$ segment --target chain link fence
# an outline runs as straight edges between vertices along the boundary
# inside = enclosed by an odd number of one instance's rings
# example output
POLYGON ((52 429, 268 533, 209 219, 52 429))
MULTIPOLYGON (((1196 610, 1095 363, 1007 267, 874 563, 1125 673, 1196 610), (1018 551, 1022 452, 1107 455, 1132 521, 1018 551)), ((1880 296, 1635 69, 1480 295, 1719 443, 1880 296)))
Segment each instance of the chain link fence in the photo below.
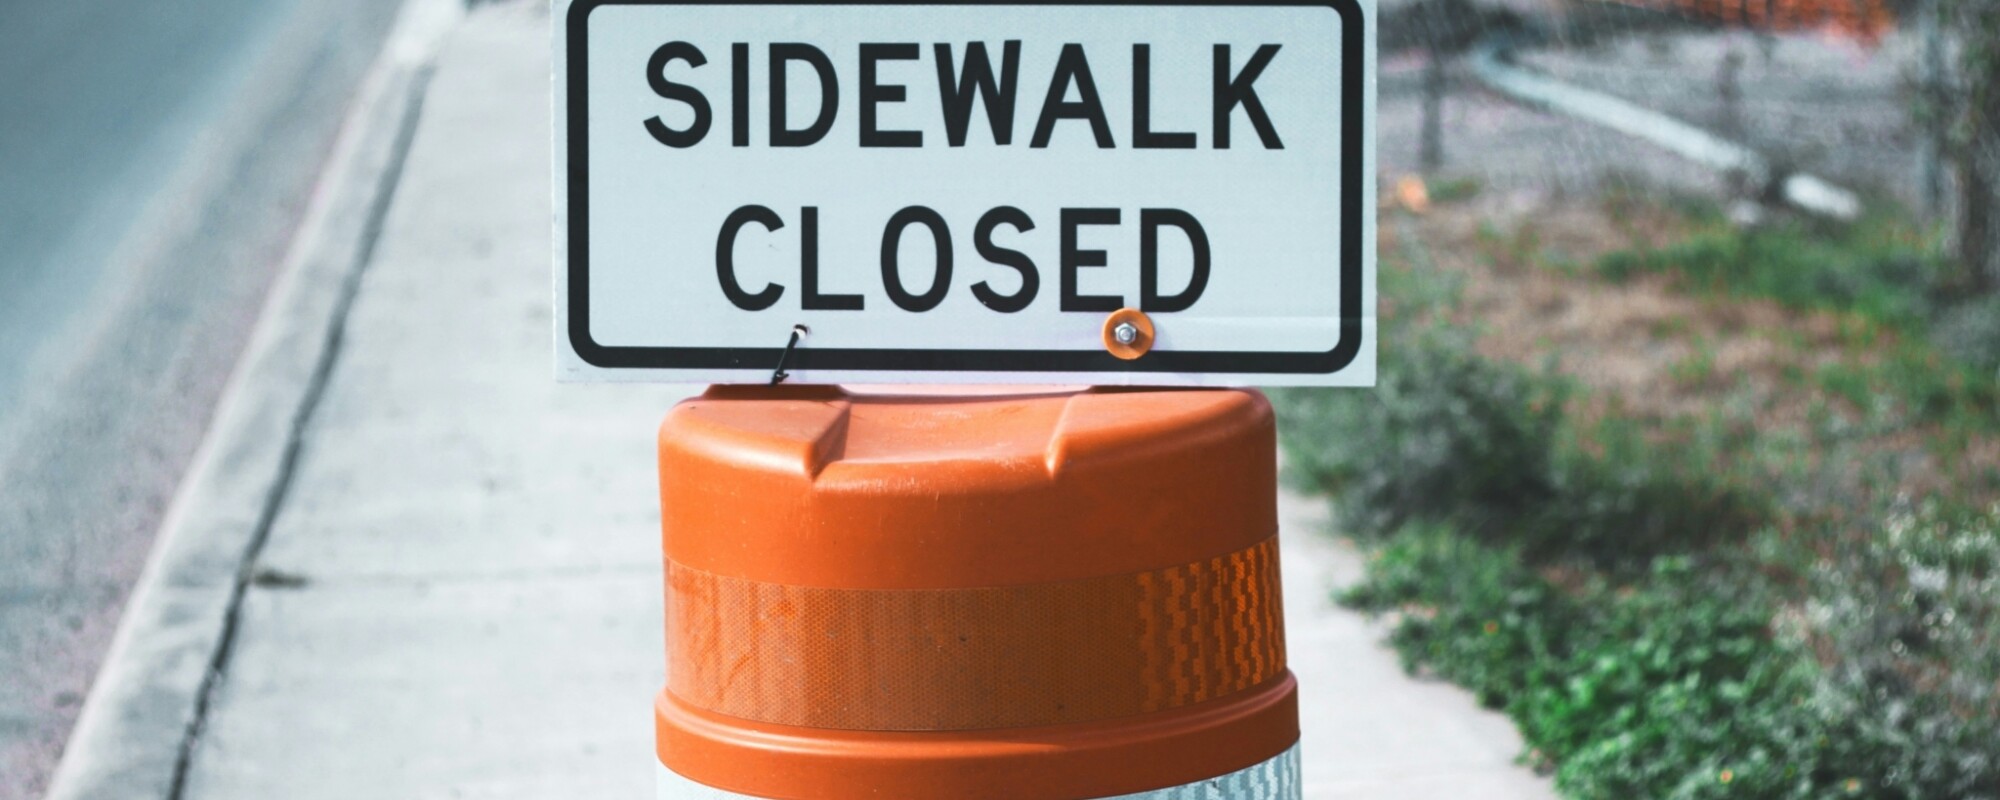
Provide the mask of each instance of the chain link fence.
POLYGON ((1920 2, 1892 5, 1876 0, 1665 0, 1651 6, 1575 0, 1385 0, 1381 8, 1380 163, 1385 180, 1420 173, 1436 181, 1473 179, 1500 197, 1593 193, 1612 187, 1697 193, 1718 198, 1770 198, 1775 182, 1795 174, 1813 175, 1869 204, 1889 203, 1915 214, 1942 217, 1951 211, 1950 170, 1939 145, 1943 134, 1924 99, 1947 90, 1953 33, 1928 23, 1932 7, 1920 2), (1553 87, 1601 95, 1668 118, 1754 154, 1761 170, 1746 170, 1690 157, 1662 139, 1657 125, 1639 135, 1500 92, 1477 69, 1482 53, 1553 87))

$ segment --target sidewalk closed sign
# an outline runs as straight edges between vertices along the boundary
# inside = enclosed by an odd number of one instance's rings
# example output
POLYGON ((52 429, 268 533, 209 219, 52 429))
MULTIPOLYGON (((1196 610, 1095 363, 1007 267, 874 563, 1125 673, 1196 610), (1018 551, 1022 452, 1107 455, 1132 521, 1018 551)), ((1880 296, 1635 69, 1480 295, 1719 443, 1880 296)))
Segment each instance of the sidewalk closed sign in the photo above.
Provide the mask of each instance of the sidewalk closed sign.
POLYGON ((792 382, 1051 383, 1182 385, 1371 385, 1374 375, 1374 0, 1261 4, 774 4, 576 0, 558 6, 554 30, 557 373, 565 379, 767 383, 781 364, 792 382))

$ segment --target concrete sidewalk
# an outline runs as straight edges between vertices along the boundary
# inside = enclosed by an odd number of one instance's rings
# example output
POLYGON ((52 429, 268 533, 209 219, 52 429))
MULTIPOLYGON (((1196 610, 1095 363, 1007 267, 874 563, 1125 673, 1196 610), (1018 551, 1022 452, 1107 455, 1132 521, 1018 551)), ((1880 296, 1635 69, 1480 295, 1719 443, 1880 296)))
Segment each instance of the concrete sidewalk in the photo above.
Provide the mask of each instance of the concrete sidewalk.
MULTIPOLYGON (((215 493, 195 484, 183 490, 182 528, 169 534, 133 609, 107 675, 120 679, 94 690, 82 738, 75 740, 53 798, 641 798, 653 793, 651 698, 662 683, 662 614, 652 433, 664 411, 690 389, 623 385, 559 386, 551 380, 548 12, 542 3, 481 5, 447 37, 372 248, 363 249, 351 304, 329 330, 330 370, 301 397, 294 449, 279 459, 228 464, 245 442, 211 442, 223 465, 195 479, 266 469, 265 522, 201 507, 215 493), (213 656, 203 680, 130 688, 164 652, 157 627, 212 631, 213 656), (201 582, 241 581, 227 605, 195 604, 176 616, 151 605, 196 589, 231 595, 201 582), (248 556, 227 570, 180 570, 177 553, 227 554, 234 540, 248 556), (231 519, 235 524, 186 525, 188 519, 231 519)), ((1405 676, 1375 626, 1328 603, 1330 583, 1358 573, 1357 555, 1321 532, 1320 502, 1285 497, 1284 563, 1290 651, 1303 690, 1305 787, 1308 798, 1522 798, 1551 796, 1547 784, 1511 762, 1521 746, 1509 723, 1450 686, 1405 676)), ((220 425, 224 439, 251 429, 220 425)))

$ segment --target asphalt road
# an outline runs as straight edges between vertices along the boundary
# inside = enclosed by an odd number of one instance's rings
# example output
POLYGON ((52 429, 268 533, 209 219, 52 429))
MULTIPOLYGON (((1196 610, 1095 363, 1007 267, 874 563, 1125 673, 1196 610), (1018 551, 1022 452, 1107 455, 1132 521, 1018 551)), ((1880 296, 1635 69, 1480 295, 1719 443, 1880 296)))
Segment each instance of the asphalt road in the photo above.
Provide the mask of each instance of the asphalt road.
POLYGON ((0 800, 39 797, 182 471, 192 455, 301 215, 352 95, 393 19, 399 0, 203 0, 177 3, 67 0, 0 3, 0 800))

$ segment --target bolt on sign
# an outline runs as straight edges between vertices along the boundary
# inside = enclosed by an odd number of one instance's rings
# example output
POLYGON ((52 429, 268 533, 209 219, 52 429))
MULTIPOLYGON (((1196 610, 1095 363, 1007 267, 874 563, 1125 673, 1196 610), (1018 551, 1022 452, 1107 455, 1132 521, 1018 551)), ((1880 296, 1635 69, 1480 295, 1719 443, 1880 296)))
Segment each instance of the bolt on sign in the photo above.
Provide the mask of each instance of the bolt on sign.
POLYGON ((557 366, 563 379, 760 382, 1076 383, 1152 385, 1371 385, 1374 378, 1374 0, 1215 5, 1187 2, 975 4, 861 3, 785 4, 576 0, 559 4, 554 29, 557 366))

